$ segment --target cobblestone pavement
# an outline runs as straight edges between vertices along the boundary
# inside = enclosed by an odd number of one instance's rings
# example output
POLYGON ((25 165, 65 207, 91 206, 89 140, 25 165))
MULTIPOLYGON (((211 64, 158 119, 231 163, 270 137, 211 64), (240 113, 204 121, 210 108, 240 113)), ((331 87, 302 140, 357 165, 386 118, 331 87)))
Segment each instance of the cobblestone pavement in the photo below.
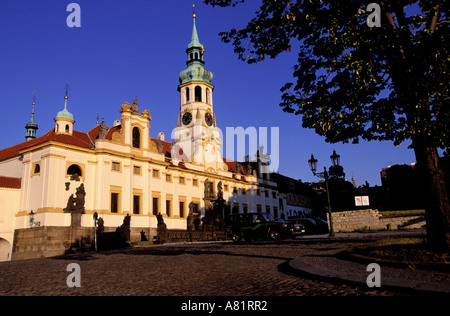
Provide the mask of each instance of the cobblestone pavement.
POLYGON ((406 295, 403 293, 343 284, 335 284, 285 273, 283 268, 288 261, 299 256, 355 245, 362 240, 354 240, 332 241, 296 240, 277 242, 256 242, 248 244, 216 243, 172 244, 95 253, 88 253, 63 257, 6 262, 0 263, 0 295, 101 295, 204 296, 291 296, 314 295, 372 295, 379 296, 406 295), (71 272, 66 270, 69 263, 78 263, 81 269, 81 288, 68 288, 66 281, 71 272))

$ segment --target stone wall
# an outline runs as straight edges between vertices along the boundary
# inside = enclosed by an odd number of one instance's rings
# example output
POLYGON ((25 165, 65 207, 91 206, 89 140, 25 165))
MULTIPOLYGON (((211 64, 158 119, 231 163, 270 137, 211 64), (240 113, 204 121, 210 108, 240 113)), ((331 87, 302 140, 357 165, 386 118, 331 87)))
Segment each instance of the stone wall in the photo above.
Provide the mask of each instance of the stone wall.
POLYGON ((414 216, 383 216, 378 210, 368 209, 366 210, 361 210, 338 212, 332 212, 333 226, 335 232, 344 232, 367 231, 389 230, 410 229, 417 229, 425 227, 425 217, 416 215, 414 216))
MULTIPOLYGON (((40 258, 59 256, 71 253, 94 250, 94 227, 59 227, 46 226, 24 229, 16 229, 14 235, 14 241, 11 260, 18 260, 40 258)), ((131 228, 125 235, 114 227, 105 227, 103 233, 98 233, 97 237, 98 247, 99 251, 103 250, 120 248, 142 240, 143 236, 149 241, 154 241, 156 236, 156 228, 131 228)), ((174 242, 204 241, 215 240, 226 240, 228 238, 223 231, 216 231, 213 236, 212 231, 193 231, 189 233, 187 230, 167 230, 167 243, 174 242)))
MULTIPOLYGON (((16 229, 14 235, 14 241, 12 253, 12 260, 17 260, 48 257, 62 255, 66 253, 75 246, 83 248, 90 248, 91 244, 88 236, 91 234, 85 229, 81 229, 83 231, 77 232, 86 238, 71 238, 74 237, 70 227, 33 227, 35 228, 23 229, 16 229)), ((93 234, 93 230, 91 227, 90 229, 93 234)))

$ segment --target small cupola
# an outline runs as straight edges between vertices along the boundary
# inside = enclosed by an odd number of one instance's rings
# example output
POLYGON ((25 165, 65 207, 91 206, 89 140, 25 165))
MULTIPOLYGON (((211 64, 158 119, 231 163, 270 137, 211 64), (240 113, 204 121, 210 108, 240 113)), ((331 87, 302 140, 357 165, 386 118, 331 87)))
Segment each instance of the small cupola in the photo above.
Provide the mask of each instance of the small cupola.
POLYGON ((73 118, 73 114, 68 111, 67 108, 67 103, 68 97, 66 92, 65 100, 64 109, 58 113, 54 120, 56 124, 55 125, 55 133, 58 134, 65 134, 72 135, 73 133, 73 125, 75 122, 73 118))
POLYGON ((32 139, 36 138, 36 130, 38 129, 38 125, 39 124, 35 123, 34 118, 35 100, 35 96, 33 96, 32 111, 30 121, 25 125, 26 131, 26 135, 25 137, 26 141, 32 140, 32 139))

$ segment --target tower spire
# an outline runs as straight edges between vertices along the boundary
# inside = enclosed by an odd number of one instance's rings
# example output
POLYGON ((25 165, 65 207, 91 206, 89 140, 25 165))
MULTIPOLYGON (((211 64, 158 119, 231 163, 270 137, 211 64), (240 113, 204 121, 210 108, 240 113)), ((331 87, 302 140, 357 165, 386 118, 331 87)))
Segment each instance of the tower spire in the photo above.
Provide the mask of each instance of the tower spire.
POLYGON ((36 131, 38 128, 38 124, 35 123, 34 118, 35 109, 36 99, 36 93, 34 90, 33 94, 32 111, 30 120, 26 125, 25 127, 27 131, 25 137, 26 141, 36 138, 36 131))
POLYGON ((203 47, 200 43, 196 27, 196 20, 195 5, 193 5, 194 9, 192 17, 193 17, 193 28, 192 32, 191 41, 189 45, 188 44, 188 48, 193 47, 203 47))
POLYGON ((193 10, 193 26, 192 31, 191 40, 187 47, 186 51, 188 59, 186 63, 189 69, 183 70, 180 74, 180 84, 184 84, 188 82, 195 81, 202 81, 206 82, 210 84, 213 77, 212 73, 204 68, 205 63, 203 58, 205 53, 204 46, 200 43, 198 34, 196 26, 196 14, 193 10))

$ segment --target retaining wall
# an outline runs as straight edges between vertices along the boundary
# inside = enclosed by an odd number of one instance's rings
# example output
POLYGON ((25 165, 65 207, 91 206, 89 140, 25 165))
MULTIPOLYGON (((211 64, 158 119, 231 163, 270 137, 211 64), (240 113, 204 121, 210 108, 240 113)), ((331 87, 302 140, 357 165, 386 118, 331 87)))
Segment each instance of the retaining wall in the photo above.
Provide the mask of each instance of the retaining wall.
POLYGON ((339 212, 332 212, 333 227, 335 232, 373 231, 384 230, 415 229, 423 228, 426 224, 424 216, 383 216, 378 210, 369 209, 365 210, 359 210, 339 212))

